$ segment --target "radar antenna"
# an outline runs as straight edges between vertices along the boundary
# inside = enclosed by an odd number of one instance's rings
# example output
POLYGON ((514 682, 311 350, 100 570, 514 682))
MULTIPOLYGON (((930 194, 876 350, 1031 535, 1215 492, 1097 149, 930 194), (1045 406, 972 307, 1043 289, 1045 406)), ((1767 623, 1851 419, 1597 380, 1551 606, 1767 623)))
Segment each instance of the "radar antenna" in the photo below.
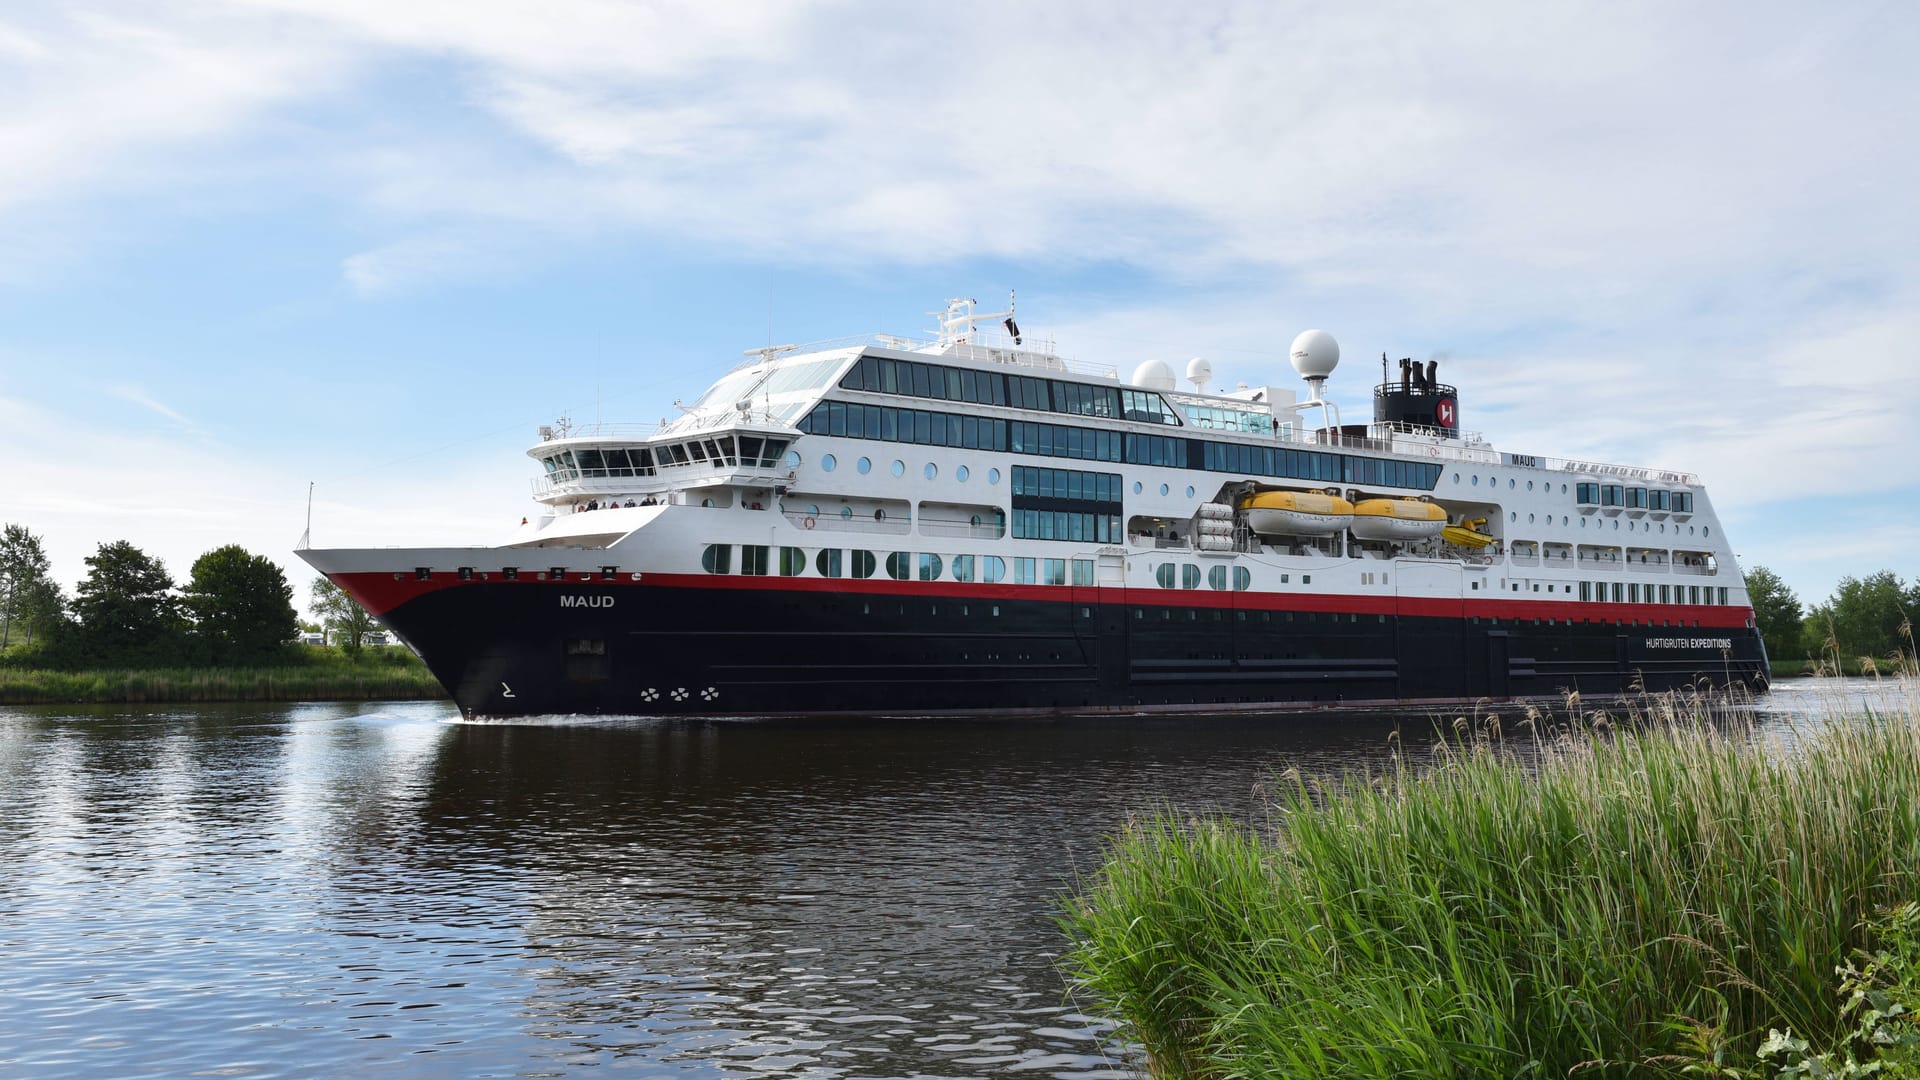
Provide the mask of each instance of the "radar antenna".
POLYGON ((759 348, 744 350, 742 355, 750 357, 759 356, 762 364, 770 363, 776 356, 796 350, 801 346, 797 344, 784 344, 780 345, 771 345, 759 348))

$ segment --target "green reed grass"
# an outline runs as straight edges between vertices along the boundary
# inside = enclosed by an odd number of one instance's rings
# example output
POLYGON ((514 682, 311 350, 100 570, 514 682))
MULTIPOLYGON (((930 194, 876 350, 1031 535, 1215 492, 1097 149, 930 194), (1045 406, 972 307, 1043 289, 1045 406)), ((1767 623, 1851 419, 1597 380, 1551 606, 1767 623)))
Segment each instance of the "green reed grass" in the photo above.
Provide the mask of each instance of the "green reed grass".
POLYGON ((1078 997, 1121 1023, 1158 1077, 1680 1076, 1683 1033, 1752 1053, 1773 1026, 1825 1044, 1843 1033, 1834 993, 1834 970, 1866 944, 1863 924, 1878 910, 1920 896, 1920 706, 1893 715, 1830 719, 1789 748, 1665 698, 1631 724, 1504 741, 1484 729, 1440 748, 1434 760, 1323 784, 1290 772, 1280 783, 1268 829, 1165 815, 1127 827, 1061 919, 1072 943, 1064 962, 1078 997))
POLYGON ((321 666, 317 665, 293 667, 75 671, 26 670, 0 667, 0 704, 94 703, 415 699, 443 698, 445 692, 422 665, 321 666))

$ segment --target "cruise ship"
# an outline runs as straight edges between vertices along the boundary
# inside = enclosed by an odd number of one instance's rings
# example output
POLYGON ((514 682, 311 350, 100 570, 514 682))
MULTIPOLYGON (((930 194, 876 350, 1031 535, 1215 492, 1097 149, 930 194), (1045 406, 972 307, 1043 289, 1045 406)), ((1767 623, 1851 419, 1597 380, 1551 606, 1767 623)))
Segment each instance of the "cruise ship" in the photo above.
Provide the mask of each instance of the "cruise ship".
POLYGON ((1693 473, 1503 452, 1463 427, 1462 399, 1431 362, 1383 361, 1368 423, 1344 424, 1326 388, 1340 358, 1334 337, 1315 329, 1298 335, 1289 353, 1305 394, 1277 385, 1214 390, 1209 363, 1144 362, 1127 379, 1024 338, 1014 317, 962 298, 946 305, 935 334, 753 349, 676 418, 655 427, 557 424, 539 429, 531 494, 539 509, 500 542, 480 547, 304 549, 299 554, 407 641, 469 716, 600 713, 655 715, 904 714, 1207 710, 1452 703, 1766 684, 1770 673, 1747 593, 1708 494, 1693 473))

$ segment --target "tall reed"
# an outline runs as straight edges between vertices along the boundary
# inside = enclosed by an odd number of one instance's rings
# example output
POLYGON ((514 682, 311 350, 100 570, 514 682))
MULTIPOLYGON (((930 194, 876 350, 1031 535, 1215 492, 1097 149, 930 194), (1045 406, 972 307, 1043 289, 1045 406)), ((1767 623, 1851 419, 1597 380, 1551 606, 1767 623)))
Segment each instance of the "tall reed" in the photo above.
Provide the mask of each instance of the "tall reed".
POLYGON ((1788 751, 1745 728, 1696 722, 1564 732, 1515 745, 1485 736, 1449 742, 1433 762, 1323 783, 1290 773, 1281 784, 1268 829, 1164 815, 1128 826, 1061 920, 1072 942, 1064 963, 1077 992, 1121 1022, 1159 1077, 1680 1075, 1681 1062, 1664 1057, 1692 1030, 1750 1052, 1773 1026, 1825 1043, 1840 1034, 1833 971, 1864 943, 1862 925, 1877 909, 1920 897, 1920 711, 1913 695, 1899 714, 1832 721, 1788 751))

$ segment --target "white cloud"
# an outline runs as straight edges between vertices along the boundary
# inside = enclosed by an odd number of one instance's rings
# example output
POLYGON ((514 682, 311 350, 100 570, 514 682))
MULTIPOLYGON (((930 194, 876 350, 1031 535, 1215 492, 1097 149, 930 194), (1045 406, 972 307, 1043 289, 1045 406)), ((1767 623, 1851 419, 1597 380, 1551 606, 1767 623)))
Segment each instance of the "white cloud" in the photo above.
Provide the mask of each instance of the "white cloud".
POLYGON ((199 555, 232 542, 280 563, 303 601, 312 572, 291 553, 304 528, 309 478, 323 478, 314 496, 314 546, 461 545, 504 537, 527 510, 524 470, 516 471, 511 448, 502 447, 499 459, 473 463, 470 448, 411 466, 431 470, 432 492, 401 478, 410 475, 365 460, 356 477, 340 477, 348 459, 337 451, 323 459, 284 454, 253 454, 206 439, 128 433, 27 401, 0 397, 0 460, 40 465, 0 471, 0 519, 24 525, 44 539, 55 577, 69 591, 86 573, 84 561, 101 543, 124 539, 163 561, 176 582, 185 580, 199 555), (60 447, 57 458, 49 458, 46 447, 60 447))
POLYGON ((141 387, 123 384, 107 387, 106 392, 112 396, 137 405, 165 417, 182 430, 195 433, 201 433, 201 429, 193 421, 170 406, 156 399, 141 387))
POLYGON ((221 15, 192 4, 163 18, 136 6, 121 14, 51 8, 32 27, 0 21, 0 52, 15 58, 0 75, 0 213, 43 202, 58 202, 88 191, 145 191, 173 176, 177 165, 163 155, 178 148, 230 136, 256 122, 266 110, 324 89, 338 71, 338 58, 321 35, 293 41, 256 22, 221 15))

